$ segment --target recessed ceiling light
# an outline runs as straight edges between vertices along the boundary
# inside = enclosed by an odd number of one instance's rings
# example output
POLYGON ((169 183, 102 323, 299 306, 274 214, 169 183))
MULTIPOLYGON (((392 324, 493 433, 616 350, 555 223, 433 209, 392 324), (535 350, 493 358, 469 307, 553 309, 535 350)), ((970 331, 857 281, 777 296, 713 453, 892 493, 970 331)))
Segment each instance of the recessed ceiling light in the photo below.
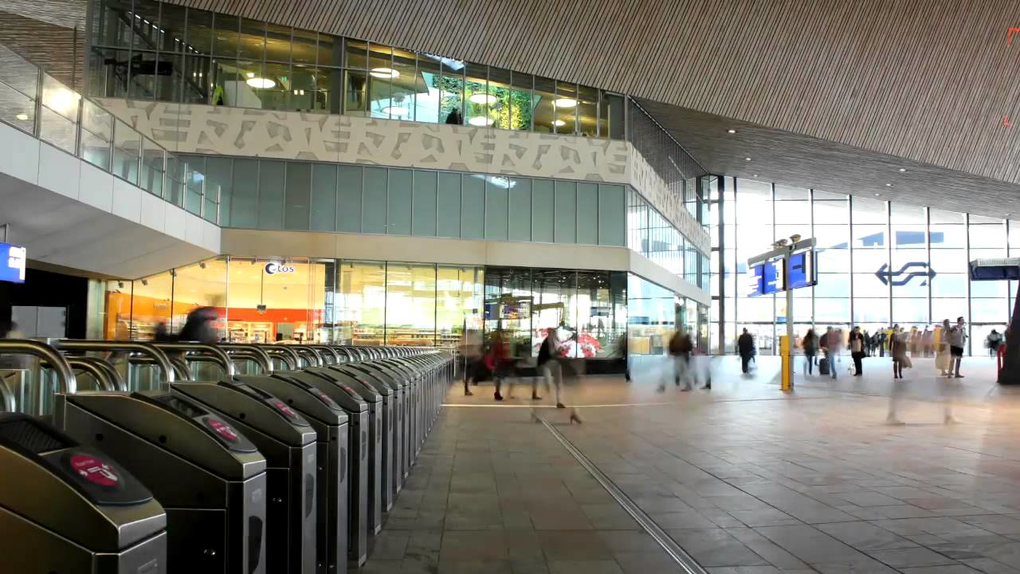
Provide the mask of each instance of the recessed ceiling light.
POLYGON ((495 121, 491 118, 480 116, 476 116, 469 119, 468 122, 471 125, 478 127, 484 127, 491 126, 495 121))
POLYGON ((554 106, 560 108, 574 108, 577 104, 577 100, 572 98, 559 98, 554 101, 554 106))
POLYGON ((891 187, 894 185, 890 183, 886 183, 885 186, 887 187, 891 187))
POLYGON ((874 196, 877 197, 881 196, 881 194, 879 193, 875 193, 874 196))
POLYGON ((734 134, 738 132, 734 129, 729 129, 728 128, 727 133, 732 134, 734 134))
POLYGON ((268 89, 272 88, 276 86, 276 82, 270 79, 258 77, 249 77, 246 81, 247 85, 257 89, 268 89))
POLYGON ((493 95, 478 93, 480 94, 473 94, 469 97, 469 101, 476 104, 484 105, 486 104, 491 105, 497 103, 497 97, 493 95))
POLYGON ((745 157, 745 161, 750 161, 753 159, 750 157, 745 157))
POLYGON ((563 120, 557 119, 553 121, 553 125, 557 127, 562 127, 566 125, 566 122, 563 120))
POLYGON ((20 113, 15 116, 17 120, 23 121, 27 121, 30 117, 28 115, 24 113, 20 113))
POLYGON ((899 172, 903 173, 909 171, 905 168, 899 168, 899 172))
POLYGON ((390 68, 381 67, 371 69, 370 75, 377 78, 385 79, 389 79, 396 78, 400 76, 399 72, 395 70, 390 68))
POLYGON ((753 177, 757 178, 758 176, 759 178, 758 174, 753 174, 753 177))

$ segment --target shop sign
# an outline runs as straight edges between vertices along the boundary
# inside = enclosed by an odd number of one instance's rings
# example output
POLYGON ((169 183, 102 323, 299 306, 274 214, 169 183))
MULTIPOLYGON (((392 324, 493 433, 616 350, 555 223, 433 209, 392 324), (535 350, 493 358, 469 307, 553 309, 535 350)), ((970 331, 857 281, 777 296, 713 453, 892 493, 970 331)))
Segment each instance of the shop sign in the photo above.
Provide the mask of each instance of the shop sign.
POLYGON ((270 275, 294 273, 296 269, 292 266, 283 264, 279 264, 274 262, 269 262, 271 263, 267 263, 264 269, 266 274, 270 275))

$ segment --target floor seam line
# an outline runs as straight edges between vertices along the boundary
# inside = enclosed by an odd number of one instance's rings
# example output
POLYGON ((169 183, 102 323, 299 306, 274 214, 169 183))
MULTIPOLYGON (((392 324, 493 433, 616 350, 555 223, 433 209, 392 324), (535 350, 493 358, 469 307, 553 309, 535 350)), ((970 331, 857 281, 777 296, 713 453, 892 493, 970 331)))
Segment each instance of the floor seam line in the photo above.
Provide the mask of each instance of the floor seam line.
POLYGON ((647 534, 651 536, 674 561, 689 574, 708 574, 706 570, 688 553, 684 550, 646 513, 572 443, 550 423, 542 417, 536 417, 546 428, 575 459, 616 501, 638 524, 647 534))

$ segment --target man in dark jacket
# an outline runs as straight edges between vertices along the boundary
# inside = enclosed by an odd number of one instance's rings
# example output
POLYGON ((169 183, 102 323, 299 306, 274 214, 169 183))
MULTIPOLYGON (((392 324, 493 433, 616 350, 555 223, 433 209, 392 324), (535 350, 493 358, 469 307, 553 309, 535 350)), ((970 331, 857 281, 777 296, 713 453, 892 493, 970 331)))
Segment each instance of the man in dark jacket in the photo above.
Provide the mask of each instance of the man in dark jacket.
POLYGON ((752 336, 745 327, 742 333, 738 338, 737 343, 738 351, 741 357, 742 371, 746 375, 749 371, 749 363, 754 353, 754 341, 752 336))

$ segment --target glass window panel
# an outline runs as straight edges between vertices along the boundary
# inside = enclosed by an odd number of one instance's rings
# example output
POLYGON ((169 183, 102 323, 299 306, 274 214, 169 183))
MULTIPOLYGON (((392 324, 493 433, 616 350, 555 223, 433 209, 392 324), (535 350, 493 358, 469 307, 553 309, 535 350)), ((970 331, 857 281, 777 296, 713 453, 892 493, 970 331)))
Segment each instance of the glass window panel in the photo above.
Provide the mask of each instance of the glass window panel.
POLYGON ((141 137, 127 124, 117 119, 114 135, 114 174, 132 183, 137 183, 137 179, 141 137))
POLYGON ((184 52, 187 54, 195 54, 208 55, 212 53, 213 38, 215 37, 213 29, 213 14, 210 12, 189 8, 187 12, 187 23, 186 42, 184 52))
POLYGON ((130 331, 134 331, 133 338, 141 340, 153 340, 157 326, 163 324, 172 332, 176 326, 172 324, 171 312, 172 300, 173 278, 170 271, 132 282, 130 287, 132 294, 131 304, 132 308, 130 331))
POLYGON ((487 127, 494 125, 495 105, 495 96, 489 96, 487 85, 487 66, 474 64, 466 64, 465 97, 465 120, 467 124, 477 127, 487 127))
POLYGON ((441 59, 441 102, 440 117, 446 124, 463 125, 464 75, 465 64, 455 60, 441 59))
POLYGON ((466 176, 462 178, 461 209, 461 237, 468 239, 482 239, 484 235, 485 213, 485 199, 484 195, 485 181, 476 177, 466 176))
MULTIPOLYGON (((133 39, 133 47, 137 50, 156 50, 159 44, 160 10, 160 3, 155 0, 134 0, 133 5, 134 20, 132 24, 133 29, 131 34, 133 39)), ((126 17, 131 18, 131 12, 127 12, 126 17)))
POLYGON ((379 345, 384 344, 386 299, 386 265, 380 262, 345 262, 340 266, 340 301, 338 319, 341 326, 338 339, 345 344, 364 345, 379 345))
POLYGON ((439 62, 424 54, 417 54, 417 71, 414 83, 414 119, 419 122, 440 123, 440 105, 442 86, 439 62))
POLYGON ((364 70, 368 68, 368 47, 366 42, 346 38, 345 43, 346 67, 364 70))
POLYGON ((855 223, 852 227, 853 237, 853 245, 855 250, 861 250, 874 251, 885 250, 887 246, 886 239, 886 226, 872 224, 868 225, 855 223))
POLYGON ((930 209, 929 212, 930 222, 934 224, 964 224, 965 222, 963 213, 950 212, 937 209, 930 209))
POLYGON ((763 297, 748 297, 740 299, 738 304, 737 313, 738 320, 744 322, 772 322, 775 315, 773 296, 765 296, 763 297))
MULTIPOLYGON (((971 300, 971 321, 975 323, 1001 323, 1006 324, 1011 321, 1011 310, 1007 307, 1007 302, 1005 298, 996 298, 992 299, 984 298, 975 298, 971 300)), ((981 343, 983 346, 984 342, 982 339, 981 343)))
POLYGON ((1008 229, 1009 233, 1008 241, 1011 253, 1020 253, 1020 222, 1010 220, 1008 229))
POLYGON ((386 267, 386 344, 393 345, 422 346, 431 346, 435 344, 436 278, 436 267, 431 265, 408 265, 388 263, 386 267))
POLYGON ((833 201, 819 201, 818 196, 820 192, 815 192, 815 201, 813 202, 814 220, 814 225, 837 224, 849 224, 849 204, 847 200, 833 201))
POLYGON ((972 223, 969 227, 970 243, 970 248, 1004 248, 1006 244, 1005 228, 1001 222, 993 225, 977 225, 972 223))
POLYGON ((625 190, 624 186, 606 185, 599 185, 599 245, 625 246, 625 190))
POLYGON ((554 102, 554 106, 556 111, 556 119, 553 123, 555 128, 556 133, 565 134, 574 134, 578 132, 576 119, 578 100, 577 86, 573 83, 561 82, 556 82, 556 98, 554 102))
POLYGON ((369 111, 371 117, 380 118, 389 118, 392 87, 398 73, 393 69, 392 54, 392 48, 371 43, 369 54, 369 111))
POLYGON ((962 249, 944 249, 936 250, 932 249, 930 253, 931 262, 930 263, 932 269, 938 273, 965 273, 969 271, 968 262, 966 258, 966 251, 962 249))
POLYGON ((83 159, 105 171, 110 171, 111 153, 110 142, 106 139, 102 137, 94 135, 90 132, 84 130, 80 132, 81 137, 80 146, 82 159, 83 159))
POLYGON ((158 197, 163 197, 163 182, 165 166, 165 150, 156 144, 152 140, 142 137, 142 169, 139 186, 158 197))
POLYGON ((972 261, 976 259, 993 258, 1001 258, 1006 256, 1006 251, 1004 248, 994 249, 975 249, 973 248, 969 250, 969 260, 972 261))
POLYGON ((804 237, 808 237, 811 221, 811 204, 806 201, 785 201, 775 206, 775 222, 778 224, 794 224, 806 232, 801 233, 804 237))
MULTIPOLYGON (((604 92, 602 94, 604 103, 601 118, 602 123, 608 121, 609 131, 609 138, 616 140, 622 140, 625 136, 625 98, 621 95, 611 94, 604 92)), ((600 127, 600 136, 605 137, 602 132, 600 127)), ((732 186, 728 188, 732 191, 732 186)))
POLYGON ((853 323, 889 323, 890 319, 889 300, 880 298, 864 298, 854 296, 853 323))
POLYGON ((133 21, 132 2, 128 0, 107 0, 97 7, 95 17, 97 21, 96 25, 99 29, 98 34, 94 41, 96 45, 126 48, 130 46, 132 35, 130 25, 133 21))
POLYGON ((364 185, 362 205, 362 231, 366 233, 386 233, 387 201, 388 185, 387 180, 388 170, 384 168, 366 167, 364 171, 364 185))
POLYGON ((228 284, 227 261, 223 259, 212 259, 201 263, 175 269, 175 276, 173 280, 173 329, 177 330, 183 327, 188 313, 196 308, 205 306, 217 308, 217 312, 220 317, 214 324, 217 330, 217 339, 227 338, 227 324, 224 319, 228 284))
POLYGON ((554 237, 554 185, 552 180, 533 180, 532 205, 532 240, 538 242, 554 242, 554 237))
POLYGON ((339 170, 337 193, 337 200, 336 229, 341 232, 358 233, 362 231, 363 167, 340 165, 339 170))
POLYGON ((182 57, 177 55, 166 53, 160 53, 157 59, 155 80, 155 99, 168 102, 178 101, 183 80, 182 57))
POLYGON ((924 224, 893 224, 891 227, 891 234, 893 238, 893 251, 903 250, 912 251, 923 250, 927 249, 924 224))
POLYGON ((234 16, 218 13, 214 14, 214 21, 215 31, 213 43, 213 54, 217 56, 231 58, 237 57, 239 49, 239 32, 240 20, 238 16, 234 16))
POLYGON ((923 226, 925 223, 925 217, 924 208, 896 203, 890 203, 890 221, 895 224, 899 223, 906 224, 917 224, 923 226))
POLYGON ((1008 292, 1008 281, 971 281, 970 285, 971 291, 971 297, 978 298, 976 297, 986 298, 997 297, 1005 299, 1008 292))
POLYGON ((342 38, 326 34, 321 33, 318 35, 317 54, 317 59, 316 64, 320 67, 339 67, 343 65, 344 46, 342 38))
POLYGON ((928 324, 928 302, 926 298, 895 298, 894 295, 892 321, 902 324, 928 324))
POLYGON ((509 98, 511 108, 511 129, 520 130, 532 130, 533 108, 534 103, 532 91, 533 85, 533 75, 512 72, 512 87, 509 98))
POLYGON ((289 64, 265 63, 263 67, 262 77, 268 82, 262 84, 269 87, 255 90, 260 102, 261 108, 270 110, 307 109, 302 103, 307 97, 305 89, 299 89, 293 83, 293 78, 289 64))
POLYGON ((850 297, 850 274, 846 273, 819 273, 818 278, 818 285, 813 288, 814 293, 816 297, 850 297))
POLYGON ((532 180, 525 178, 515 178, 510 180, 511 184, 509 191, 509 210, 508 239, 512 241, 531 241, 531 212, 532 180))
POLYGON ((949 319, 951 323, 955 323, 958 317, 963 316, 966 321, 967 309, 967 303, 966 299, 959 298, 955 299, 951 298, 941 298, 937 299, 932 299, 932 314, 933 322, 942 323, 943 320, 949 319))
POLYGON ((465 328, 469 330, 480 331, 482 326, 480 322, 482 302, 483 276, 481 268, 472 267, 460 268, 439 266, 437 270, 437 297, 436 320, 437 342, 440 347, 451 349, 459 345, 464 335, 465 328))
POLYGON ((143 52, 135 51, 130 64, 129 94, 129 98, 140 100, 150 100, 154 99, 156 88, 156 74, 157 58, 155 52, 143 52))
POLYGON ((310 229, 316 231, 331 231, 335 230, 337 191, 337 165, 317 163, 312 166, 311 209, 310 229))
POLYGON ((288 162, 286 172, 286 194, 285 229, 292 230, 309 230, 310 219, 311 185, 311 163, 288 162))
POLYGON ((411 235, 412 189, 412 170, 390 169, 388 184, 387 210, 388 215, 386 232, 390 234, 411 235))
POLYGON ((237 73, 234 79, 236 92, 233 103, 231 103, 228 90, 228 105, 239 107, 262 109, 264 95, 275 89, 278 89, 277 80, 264 76, 263 63, 259 61, 237 61, 237 73))
POLYGON ((598 99, 599 93, 597 89, 582 86, 578 86, 578 96, 577 113, 579 125, 579 130, 581 134, 589 137, 598 137, 598 99))
POLYGON ((202 172, 204 165, 204 158, 191 156, 187 158, 184 164, 186 186, 187 190, 184 207, 189 212, 196 215, 201 215, 203 206, 204 180, 204 176, 202 172))
POLYGON ((412 235, 421 236, 435 236, 437 224, 437 172, 415 170, 413 175, 414 179, 412 226, 412 235))
POLYGON ((261 61, 265 59, 266 30, 264 22, 246 18, 242 18, 240 24, 240 34, 238 46, 238 58, 256 61, 261 61))
POLYGON ((932 249, 955 248, 963 249, 966 245, 966 227, 961 225, 930 224, 930 240, 932 249))
POLYGON ((926 251, 922 249, 894 249, 892 252, 892 260, 891 265, 896 271, 908 265, 912 268, 907 270, 919 273, 926 271, 928 260, 926 251))
POLYGON ((599 185, 590 183, 577 183, 577 243, 582 244, 595 245, 599 243, 599 185))
POLYGON ((211 102, 211 95, 216 86, 213 62, 210 58, 202 56, 185 56, 183 64, 183 75, 181 79, 181 91, 177 95, 183 103, 193 103, 206 104, 211 102))
MULTIPOLYGON (((269 23, 266 23, 266 31, 265 58, 267 62, 272 62, 287 63, 291 62, 291 54, 292 48, 297 51, 300 40, 292 37, 293 32, 292 27, 269 23)), ((312 33, 313 45, 314 47, 314 33, 312 33)), ((303 60, 299 60, 303 63, 309 63, 303 60)))
POLYGON ((853 273, 853 292, 855 298, 862 297, 876 297, 887 296, 889 292, 889 286, 873 273, 853 273))
POLYGON ((857 196, 852 197, 852 210, 853 222, 856 227, 859 224, 885 224, 887 220, 886 207, 886 202, 878 200, 869 199, 857 196))
POLYGON ((215 58, 211 60, 212 74, 210 81, 210 88, 212 92, 211 105, 224 105, 233 107, 238 105, 238 97, 239 85, 245 85, 241 89, 243 94, 248 94, 250 90, 245 83, 244 75, 238 67, 236 60, 230 59, 215 58))
POLYGON ((415 100, 417 84, 416 75, 416 55, 412 52, 397 49, 393 51, 393 64, 394 76, 391 83, 391 92, 389 104, 389 118, 414 120, 415 100))
POLYGON ((556 243, 577 243, 576 228, 577 224, 576 215, 577 196, 576 183, 572 182, 558 181, 555 184, 555 231, 554 235, 556 243))
POLYGON ((230 211, 232 199, 233 165, 234 159, 212 156, 207 156, 204 172, 206 192, 219 198, 218 214, 220 226, 225 227, 231 226, 230 211))
POLYGON ((737 189, 734 205, 737 225, 754 222, 760 225, 771 224, 773 220, 772 192, 770 183, 744 179, 737 179, 737 189))
MULTIPOLYGON (((809 190, 805 189, 781 185, 775 185, 775 198, 778 201, 793 200, 808 200, 809 190)), ((786 209, 785 204, 783 209, 786 209)))
POLYGON ((457 173, 442 172, 438 174, 437 217, 437 234, 442 237, 460 237, 461 215, 461 175, 457 173))
MULTIPOLYGON (((180 207, 184 205, 184 198, 186 194, 187 162, 180 157, 169 154, 167 157, 167 164, 166 179, 164 193, 164 199, 173 205, 180 207)), ((229 222, 229 213, 227 219, 229 222)))
POLYGON ((256 228, 258 219, 258 192, 260 163, 258 160, 236 159, 233 167, 232 200, 230 208, 230 222, 232 227, 245 228, 256 228))
POLYGON ((511 181, 509 178, 498 176, 468 176, 472 177, 481 177, 486 180, 486 195, 485 206, 486 212, 485 235, 486 239, 499 240, 506 240, 508 232, 508 192, 511 181))
POLYGON ((487 101, 489 105, 489 116, 494 121, 493 125, 502 129, 517 129, 513 115, 513 102, 511 98, 512 94, 510 90, 510 70, 491 67, 489 71, 489 89, 487 101))
POLYGON ((534 111, 534 130, 538 132, 547 133, 554 133, 554 123, 556 119, 557 108, 554 104, 556 97, 555 89, 556 85, 554 80, 538 77, 534 78, 534 105, 532 106, 534 111))
POLYGON ((819 249, 836 250, 848 250, 849 244, 850 229, 848 225, 814 225, 814 235, 819 249))
POLYGON ((258 229, 283 230, 284 216, 284 191, 286 184, 286 162, 264 160, 260 161, 258 194, 258 229))
POLYGON ((932 297, 940 298, 949 297, 965 297, 967 288, 968 276, 963 274, 939 273, 931 279, 932 297))

